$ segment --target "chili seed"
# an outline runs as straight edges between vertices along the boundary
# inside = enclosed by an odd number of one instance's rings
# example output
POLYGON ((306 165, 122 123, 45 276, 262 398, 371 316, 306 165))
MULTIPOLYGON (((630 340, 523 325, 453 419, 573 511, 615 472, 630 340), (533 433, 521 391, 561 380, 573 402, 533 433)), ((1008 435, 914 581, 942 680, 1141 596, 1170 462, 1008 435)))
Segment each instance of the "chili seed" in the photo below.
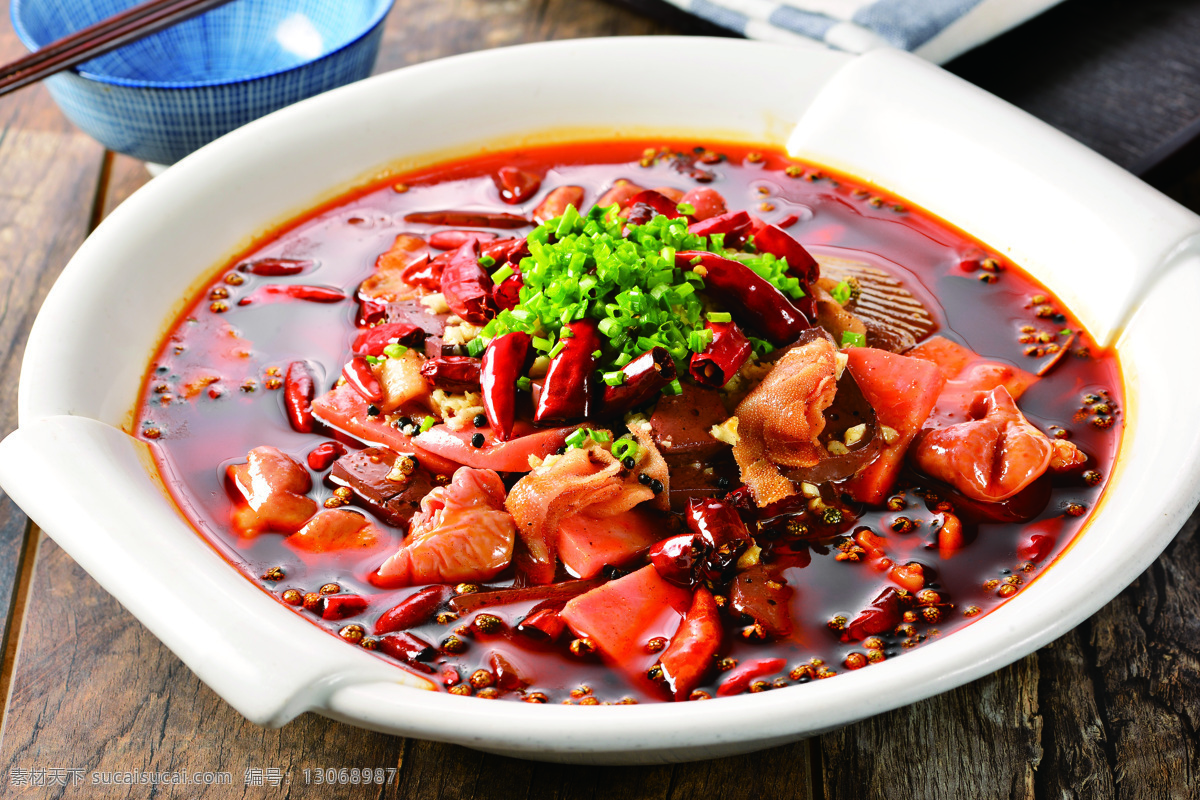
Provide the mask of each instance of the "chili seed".
POLYGON ((864 647, 870 650, 878 650, 883 648, 884 644, 883 640, 877 637, 869 637, 862 642, 864 647))
POLYGON ((339 635, 343 638, 353 643, 359 643, 365 636, 365 630, 362 625, 355 624, 351 624, 344 627, 339 631, 339 635))
POLYGON ((472 696, 472 690, 468 684, 460 684, 449 688, 448 692, 451 694, 463 696, 472 696))
POLYGON ((223 287, 214 287, 209 294, 209 299, 214 300, 218 300, 227 299, 230 295, 229 290, 223 287))
POLYGON ((260 577, 264 580, 276 582, 284 579, 285 575, 284 569, 280 566, 276 566, 269 569, 260 577))
POLYGON ((871 663, 878 663, 884 661, 886 657, 882 650, 875 649, 873 650, 869 650, 867 654, 867 660, 871 663))
POLYGON ((538 704, 544 704, 548 702, 548 696, 541 692, 533 692, 524 696, 523 701, 538 704))
POLYGON ((321 595, 335 594, 341 591, 340 585, 333 583, 328 583, 322 586, 321 586, 319 591, 321 595))
POLYGON ((223 313, 229 310, 229 304, 222 300, 211 302, 209 309, 214 313, 223 313))
POLYGON ((479 432, 473 434, 471 441, 471 445, 476 448, 482 448, 485 442, 485 435, 479 432))
POLYGON ((230 285, 238 286, 244 284, 245 278, 241 275, 237 273, 229 273, 224 278, 224 282, 230 285))
POLYGON ((922 615, 925 621, 931 624, 934 624, 940 621, 942 617, 942 613, 940 609, 934 606, 929 606, 922 609, 922 615))
POLYGON ((287 604, 293 606, 298 606, 303 603, 304 597, 302 593, 295 589, 289 589, 282 592, 281 599, 287 604))
POLYGON ((443 652, 450 654, 459 654, 465 651, 468 646, 466 642, 457 635, 451 635, 442 641, 440 648, 443 652))
POLYGON ((474 626, 482 633, 489 634, 499 632, 504 626, 503 622, 499 617, 489 614, 478 614, 473 621, 474 626))
POLYGON ((772 687, 770 683, 764 680, 756 680, 751 683, 748 690, 751 693, 759 693, 771 689, 772 687))
POLYGON ((868 665, 868 661, 866 656, 859 652, 852 652, 845 658, 844 663, 847 669, 856 670, 868 665))
POLYGON ((314 592, 310 592, 303 595, 302 606, 305 610, 312 611, 316 610, 321 600, 321 595, 314 592))
POLYGON ((648 652, 653 653, 661 652, 667 645, 667 640, 662 637, 653 637, 647 644, 646 648, 648 652))
POLYGON ((481 589, 480 585, 468 583, 460 583, 455 586, 455 594, 467 594, 479 592, 481 589))
POLYGON ((720 671, 725 672, 732 670, 738 665, 737 659, 727 657, 719 660, 717 666, 720 671))
POLYGON ((371 637, 364 637, 359 643, 362 648, 369 650, 376 650, 378 647, 378 640, 371 637))
POLYGON ((435 618, 436 622, 440 625, 448 625, 455 621, 458 619, 458 615, 452 612, 446 611, 438 613, 435 618))
POLYGON ((836 615, 827 622, 827 627, 834 631, 844 631, 848 623, 848 618, 844 615, 836 615))
POLYGON ((964 608, 964 616, 971 617, 977 615, 982 612, 979 606, 972 605, 964 608))
POLYGON ((483 669, 478 669, 470 676, 469 680, 472 686, 477 689, 485 688, 493 685, 495 679, 490 671, 483 669))

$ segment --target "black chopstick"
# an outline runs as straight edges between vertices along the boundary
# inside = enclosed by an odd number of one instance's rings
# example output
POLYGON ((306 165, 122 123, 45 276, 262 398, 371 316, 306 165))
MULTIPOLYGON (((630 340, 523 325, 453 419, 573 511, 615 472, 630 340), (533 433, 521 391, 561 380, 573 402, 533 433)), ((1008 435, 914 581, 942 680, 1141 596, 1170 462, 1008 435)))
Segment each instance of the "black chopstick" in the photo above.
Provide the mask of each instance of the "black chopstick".
POLYGON ((17 61, 0 68, 0 96, 118 48, 224 4, 232 0, 149 0, 52 43, 17 61))

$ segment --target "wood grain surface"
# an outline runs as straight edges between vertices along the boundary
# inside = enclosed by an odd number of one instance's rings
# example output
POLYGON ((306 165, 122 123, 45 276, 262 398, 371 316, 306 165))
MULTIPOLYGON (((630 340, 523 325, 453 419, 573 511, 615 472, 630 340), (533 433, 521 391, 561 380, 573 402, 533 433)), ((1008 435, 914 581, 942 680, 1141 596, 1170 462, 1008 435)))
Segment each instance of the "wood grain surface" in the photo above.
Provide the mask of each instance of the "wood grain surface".
MULTIPOLYGON (((454 746, 380 735, 307 714, 280 730, 262 730, 238 717, 52 542, 37 536, 7 498, 0 498, 0 612, 10 619, 0 685, 7 693, 0 745, 0 795, 19 797, 139 797, 666 798, 1200 798, 1200 541, 1194 520, 1148 572, 1094 617, 1055 643, 974 684, 808 741, 740 757, 677 766, 613 768, 552 765, 493 756, 454 746), (92 787, 92 773, 132 770, 229 773, 222 785, 92 787), (330 767, 393 769, 388 785, 320 785, 312 771, 330 767)), ((954 62, 951 69, 1039 116, 1126 166, 1200 114, 1200 6, 1159 0, 1136 5, 1109 0, 1070 0, 1045 16, 954 62)), ((15 427, 15 384, 29 326, 50 284, 91 227, 148 178, 138 161, 106 153, 66 123, 40 86, 0 100, 0 338, 7 346, 0 368, 0 434, 15 427)), ((379 71, 456 53, 544 39, 705 31, 705 27, 671 14, 660 4, 590 0, 399 0, 388 21, 379 71)), ((0 59, 21 52, 10 28, 0 25, 0 59)), ((1177 195, 1189 201, 1196 180, 1181 175, 1177 195)))

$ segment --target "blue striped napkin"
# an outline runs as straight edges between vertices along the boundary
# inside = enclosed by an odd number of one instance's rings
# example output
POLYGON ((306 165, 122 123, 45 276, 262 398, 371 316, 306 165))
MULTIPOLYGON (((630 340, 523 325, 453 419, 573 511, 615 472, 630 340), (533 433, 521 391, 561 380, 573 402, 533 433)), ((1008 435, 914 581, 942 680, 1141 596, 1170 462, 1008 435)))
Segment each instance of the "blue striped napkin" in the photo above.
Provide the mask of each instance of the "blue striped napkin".
POLYGON ((672 4, 697 16, 750 38, 797 44, 818 43, 855 53, 886 46, 908 50, 936 63, 942 63, 1040 13, 1061 0, 792 0, 788 2, 773 0, 667 0, 672 4))

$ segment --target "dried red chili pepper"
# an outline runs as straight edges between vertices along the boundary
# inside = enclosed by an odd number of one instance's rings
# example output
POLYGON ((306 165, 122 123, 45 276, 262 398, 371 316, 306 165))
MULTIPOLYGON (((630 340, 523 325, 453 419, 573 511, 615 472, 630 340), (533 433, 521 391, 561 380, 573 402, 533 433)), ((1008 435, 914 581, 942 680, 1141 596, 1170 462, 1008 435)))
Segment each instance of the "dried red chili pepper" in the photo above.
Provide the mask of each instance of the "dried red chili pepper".
POLYGON ((628 223, 633 224, 643 224, 649 221, 655 215, 666 215, 669 219, 686 218, 690 221, 690 217, 678 210, 678 203, 657 191, 649 189, 640 192, 632 197, 629 202, 628 223))
POLYGON ((369 602, 361 596, 348 594, 336 594, 323 597, 321 612, 321 618, 328 620, 340 620, 359 614, 367 608, 369 602))
POLYGON ((296 284, 286 285, 278 285, 272 284, 261 287, 261 291, 267 294, 284 294, 291 298, 318 303, 334 303, 346 299, 345 294, 339 290, 318 286, 296 284))
POLYGON ((507 229, 523 227, 532 223, 524 217, 507 213, 458 211, 454 210, 440 210, 428 212, 416 212, 405 215, 404 220, 410 223, 466 227, 496 228, 507 229))
POLYGON ((708 555, 711 549, 698 533, 688 533, 667 538, 653 545, 646 555, 660 577, 669 582, 687 588, 695 586, 699 579, 698 568, 708 555))
POLYGON ((383 391, 381 386, 372 371, 370 365, 363 356, 355 356, 343 367, 342 375, 354 390, 370 403, 378 402, 383 399, 383 391))
POLYGON ((525 370, 532 343, 532 337, 527 333, 518 330, 493 338, 484 354, 481 365, 480 382, 485 413, 497 440, 507 441, 511 436, 515 418, 517 382, 525 370))
POLYGON ((843 642, 860 641, 870 636, 891 632, 900 622, 902 617, 902 611, 899 592, 895 588, 888 586, 872 602, 870 606, 849 623, 841 637, 843 642))
POLYGON ((345 446, 338 442, 328 441, 318 445, 308 453, 306 460, 310 469, 320 472, 329 468, 335 460, 345 454, 346 450, 345 446))
POLYGON ((481 360, 473 357, 459 356, 442 356, 425 360, 420 369, 420 374, 436 387, 453 392, 478 391, 481 385, 481 360))
POLYGON ((566 628, 565 622, 560 618, 560 613, 565 605, 566 600, 547 600, 533 607, 517 626, 517 631, 545 641, 556 641, 566 628))
POLYGON ((401 280, 410 286, 422 288, 430 292, 439 291, 442 272, 450 257, 450 253, 443 253, 432 259, 427 256, 417 260, 403 269, 401 273, 401 280))
POLYGON ((477 241, 472 240, 463 244, 448 261, 441 275, 440 289, 452 311, 465 321, 476 324, 485 323, 494 313, 491 278, 479 263, 479 247, 477 241))
POLYGON ((356 335, 352 345, 352 351, 357 355, 379 357, 386 346, 394 342, 404 345, 413 346, 420 344, 425 338, 425 330, 409 322, 394 322, 377 325, 360 330, 356 335))
POLYGON ((803 283, 808 294, 808 288, 820 278, 820 268, 818 263, 793 237, 778 226, 765 223, 757 219, 753 219, 753 234, 755 248, 760 252, 770 253, 781 259, 786 259, 790 273, 803 283))
POLYGON ((695 381, 703 385, 719 388, 725 385, 738 371, 750 356, 752 348, 748 339, 734 322, 722 323, 709 321, 706 326, 713 334, 713 339, 702 353, 693 354, 689 364, 689 373, 695 381))
POLYGON ((569 323, 564 329, 560 342, 564 345, 561 351, 551 360, 538 402, 534 419, 536 423, 577 421, 588 417, 593 411, 594 374, 601 341, 597 322, 590 318, 569 323))
POLYGON ((429 673, 434 673, 433 668, 423 662, 434 657, 437 653, 432 646, 411 634, 400 632, 381 637, 378 642, 379 649, 385 653, 419 670, 429 673))
POLYGON ((263 276, 288 276, 297 274, 308 268, 316 266, 316 262, 309 260, 305 260, 274 258, 265 258, 242 263, 237 266, 238 271, 263 276))
POLYGON ((500 168, 493 176, 493 181, 503 201, 509 204, 520 204, 531 198, 540 188, 542 180, 539 175, 511 166, 506 166, 500 168))
POLYGON ((775 673, 783 669, 786 663, 784 658, 768 658, 748 661, 744 662, 732 671, 729 676, 718 688, 716 694, 720 697, 735 695, 745 691, 755 678, 775 673))
POLYGON ((685 516, 688 528, 698 534, 710 549, 701 567, 703 578, 718 581, 732 571, 740 555, 753 540, 746 526, 732 505, 714 498, 694 498, 689 502, 685 516))
POLYGON ((570 580, 552 584, 476 592, 455 596, 450 602, 450 608, 457 613, 462 614, 488 607, 529 601, 558 602, 564 604, 572 598, 599 586, 605 582, 605 578, 570 580))
POLYGON ((462 230, 446 230, 436 232, 430 235, 428 241, 429 245, 440 250, 455 250, 473 239, 480 242, 482 246, 497 238, 497 234, 491 232, 462 230))
POLYGON ((750 216, 745 210, 740 210, 713 217, 689 225, 689 233, 701 236, 710 236, 716 234, 724 235, 724 243, 726 247, 738 248, 747 240, 752 228, 752 221, 750 216))
POLYGON ((534 220, 541 223, 560 216, 564 213, 569 205, 573 205, 577 210, 581 210, 586 191, 582 187, 571 185, 557 187, 549 192, 533 213, 534 220))
POLYGON ((518 272, 493 287, 493 299, 498 310, 515 309, 521 303, 519 294, 524 285, 522 275, 518 272))
POLYGON ((428 622, 439 608, 448 598, 451 593, 449 586, 435 585, 421 590, 408 597, 379 617, 375 625, 374 634, 380 635, 408 629, 428 622))
POLYGON ((493 258, 498 266, 505 263, 517 264, 524 257, 529 255, 527 238, 523 237, 508 238, 498 239, 481 244, 481 255, 493 258))
POLYGON ((760 332, 774 345, 783 346, 796 340, 809 324, 804 314, 781 292, 770 283, 739 262, 702 251, 684 251, 676 254, 676 266, 686 270, 701 267, 704 272, 703 276, 707 289, 719 292, 732 313, 745 325, 760 332))
POLYGON ((720 649, 722 633, 718 607, 713 596, 704 586, 696 588, 691 606, 659 661, 666 682, 676 700, 685 700, 702 681, 705 675, 714 666, 714 657, 720 649))
POLYGON ((665 348, 655 347, 627 363, 621 371, 624 376, 623 382, 618 385, 605 385, 603 391, 602 412, 607 415, 617 415, 651 400, 666 386, 676 379, 676 370, 673 359, 665 348))
POLYGON ((296 361, 289 364, 285 375, 284 390, 285 407, 291 428, 302 433, 311 433, 314 426, 314 420, 311 409, 311 402, 315 396, 315 384, 307 363, 303 361, 296 361))

